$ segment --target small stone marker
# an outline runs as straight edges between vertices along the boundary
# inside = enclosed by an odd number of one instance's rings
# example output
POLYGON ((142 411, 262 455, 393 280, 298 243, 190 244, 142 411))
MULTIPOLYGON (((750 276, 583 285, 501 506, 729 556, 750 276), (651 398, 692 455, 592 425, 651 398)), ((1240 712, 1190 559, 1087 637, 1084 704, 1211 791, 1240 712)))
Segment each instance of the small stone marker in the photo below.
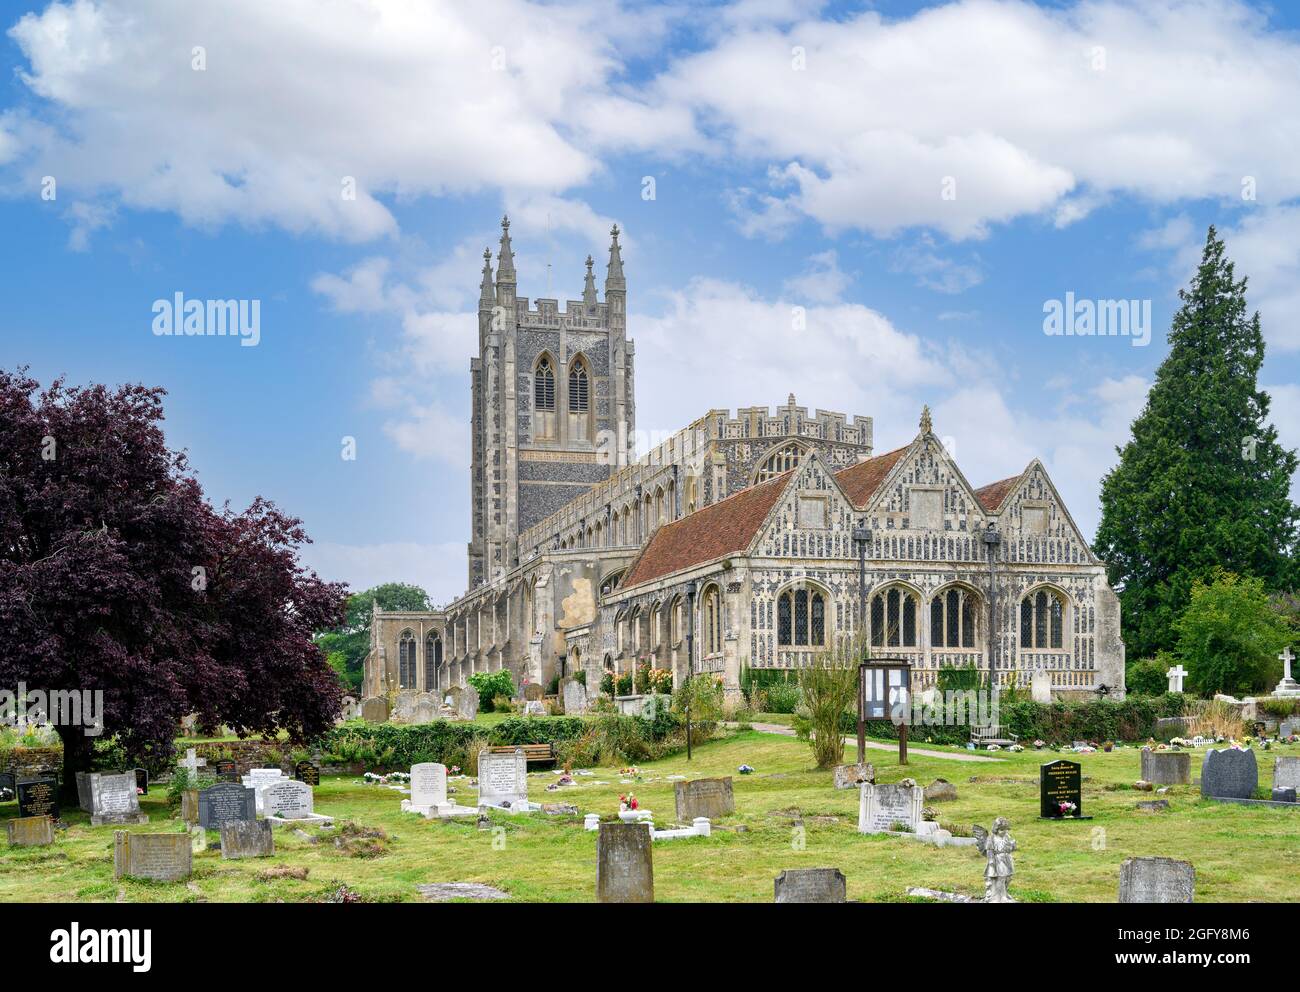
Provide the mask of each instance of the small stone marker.
POLYGON ((900 783, 877 785, 865 783, 860 786, 860 805, 858 831, 862 833, 882 833, 895 830, 900 825, 914 832, 922 821, 923 789, 919 786, 900 783))
POLYGON ((60 811, 58 799, 58 781, 56 776, 42 776, 21 780, 17 784, 17 794, 20 817, 45 816, 57 819, 60 811))
POLYGON ((134 771, 118 774, 91 774, 87 777, 91 803, 91 826, 101 826, 111 824, 148 823, 148 816, 140 811, 136 786, 136 777, 134 771))
POLYGON ((676 817, 679 822, 688 822, 700 817, 713 821, 733 813, 735 808, 732 777, 698 779, 690 781, 678 781, 674 783, 676 810, 676 817))
POLYGON ((320 785, 320 768, 313 762, 309 760, 304 760, 297 763, 295 767, 295 777, 299 780, 313 787, 320 785))
POLYGON ((873 764, 865 762, 861 762, 854 764, 846 764, 835 766, 833 773, 834 788, 838 790, 855 789, 864 782, 875 783, 875 772, 873 764))
POLYGON ((923 797, 926 802, 941 802, 957 800, 958 794, 955 785, 943 778, 938 778, 924 789, 923 797))
POLYGON ((654 897, 651 825, 644 823, 618 823, 599 823, 597 842, 596 902, 605 903, 653 903, 654 897))
POLYGON ((1057 760, 1040 766, 1040 818, 1051 819, 1084 819, 1081 795, 1081 764, 1065 760, 1057 760), (1076 808, 1071 812, 1063 812, 1061 804, 1072 804, 1076 808))
POLYGON ((1293 804, 1297 802, 1297 789, 1293 787, 1288 787, 1280 788, 1274 787, 1271 791, 1271 798, 1272 802, 1293 804))
POLYGON ((114 835, 114 878, 132 877, 164 881, 178 881, 189 877, 192 872, 193 861, 191 839, 188 833, 132 833, 117 831, 114 835))
POLYGON ((46 815, 14 818, 5 821, 6 825, 8 843, 11 847, 46 846, 54 843, 54 831, 52 818, 46 815))
POLYGON ((478 760, 479 806, 492 806, 505 809, 526 811, 531 808, 527 795, 527 760, 522 748, 517 748, 511 753, 494 753, 487 750, 480 751, 478 760))
POLYGON ((1120 867, 1119 903, 1193 903, 1195 873, 1193 865, 1188 862, 1162 857, 1141 857, 1126 859, 1120 867))
POLYGON ((786 869, 774 880, 774 903, 846 903, 846 878, 837 868, 810 868, 806 869, 786 869))
POLYGON ((1230 799, 1253 799, 1258 786, 1258 770, 1254 750, 1229 748, 1206 752, 1201 771, 1201 793, 1202 797, 1230 799))
POLYGON ((221 854, 223 859, 228 860, 272 856, 274 852, 274 840, 271 822, 267 820, 226 821, 220 826, 221 854))
POLYGON ((1274 764, 1273 781, 1272 785, 1273 789, 1283 789, 1290 788, 1300 790, 1300 757, 1277 757, 1274 764))
POLYGON ((226 823, 256 820, 256 791, 239 783, 218 783, 198 793, 197 823, 205 829, 219 829, 226 823))
POLYGON ((1156 785, 1191 784, 1191 755, 1187 752, 1144 750, 1141 753, 1141 779, 1156 785))

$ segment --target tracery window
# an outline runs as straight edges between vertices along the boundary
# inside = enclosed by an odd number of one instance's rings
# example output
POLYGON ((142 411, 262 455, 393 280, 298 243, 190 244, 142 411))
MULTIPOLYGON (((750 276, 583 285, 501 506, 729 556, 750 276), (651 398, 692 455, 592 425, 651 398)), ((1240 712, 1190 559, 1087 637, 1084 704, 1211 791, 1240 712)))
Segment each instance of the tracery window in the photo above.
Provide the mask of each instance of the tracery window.
POLYGON ((876 647, 915 647, 917 643, 917 623, 918 601, 916 595, 901 587, 895 586, 877 593, 872 597, 870 612, 871 644, 876 647))
POLYGON ((436 632, 430 632, 426 638, 425 649, 425 691, 431 691, 438 687, 438 670, 442 664, 442 639, 436 632))
POLYGON ((722 651, 723 638, 722 629, 721 603, 717 586, 710 586, 705 592, 702 599, 701 612, 703 631, 703 648, 706 655, 716 654, 722 651))
POLYGON ((409 629, 402 633, 399 642, 399 689, 408 689, 416 687, 417 668, 417 642, 415 636, 409 629))
POLYGON ((815 589, 789 589, 779 596, 777 606, 778 619, 777 623, 778 645, 784 647, 825 647, 825 599, 822 593, 815 589))
POLYGON ((933 598, 930 603, 931 647, 970 648, 975 646, 977 615, 975 594, 959 587, 952 587, 933 598))
POLYGON ((756 484, 776 477, 798 466, 805 449, 797 443, 790 443, 768 456, 759 469, 755 478, 756 484))
POLYGON ((1040 589, 1025 596, 1020 603, 1020 647, 1026 649, 1060 649, 1063 645, 1065 603, 1063 598, 1053 590, 1040 589))

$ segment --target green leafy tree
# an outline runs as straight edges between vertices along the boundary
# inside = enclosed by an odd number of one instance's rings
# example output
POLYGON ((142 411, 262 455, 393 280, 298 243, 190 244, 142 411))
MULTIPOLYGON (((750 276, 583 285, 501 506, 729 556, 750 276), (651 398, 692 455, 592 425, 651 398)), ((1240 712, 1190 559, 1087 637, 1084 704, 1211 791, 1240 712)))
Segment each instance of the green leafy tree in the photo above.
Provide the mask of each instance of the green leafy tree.
POLYGON ((1246 279, 1235 281, 1233 264, 1225 257, 1224 244, 1210 227, 1200 265, 1188 288, 1180 291, 1181 306, 1170 325, 1168 355, 1158 370, 1144 409, 1132 426, 1132 439, 1119 451, 1120 463, 1103 479, 1101 497, 1103 515, 1094 544, 1122 601, 1124 637, 1129 654, 1141 658, 1174 645, 1173 624, 1190 599, 1194 582, 1208 577, 1215 566, 1262 579, 1268 589, 1294 588, 1299 511, 1289 498, 1290 480, 1297 466, 1297 453, 1282 447, 1268 418, 1270 399, 1256 384, 1265 351, 1258 314, 1247 313, 1246 279))
POLYGON ((432 609, 427 592, 418 586, 397 582, 387 583, 350 595, 347 600, 345 620, 341 626, 317 634, 316 641, 345 685, 354 691, 359 691, 363 680, 364 659, 369 649, 372 612, 375 602, 384 610, 419 611, 432 609))
POLYGON ((1192 690, 1204 695, 1222 692, 1236 695, 1268 689, 1281 675, 1281 664, 1276 657, 1290 639, 1292 631, 1271 605, 1262 580, 1216 569, 1209 582, 1195 582, 1189 605, 1174 624, 1178 639, 1178 654, 1187 666, 1192 690))

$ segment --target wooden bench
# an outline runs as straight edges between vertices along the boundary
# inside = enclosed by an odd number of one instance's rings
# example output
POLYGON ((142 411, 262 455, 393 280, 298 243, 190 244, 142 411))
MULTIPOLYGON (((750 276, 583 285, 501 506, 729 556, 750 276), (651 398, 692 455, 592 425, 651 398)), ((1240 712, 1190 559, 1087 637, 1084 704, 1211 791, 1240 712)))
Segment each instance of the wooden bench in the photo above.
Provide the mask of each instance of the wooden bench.
POLYGON ((527 744, 515 746, 493 746, 488 749, 490 753, 501 754, 513 754, 516 749, 523 749, 527 763, 549 763, 553 764, 556 760, 553 745, 549 743, 542 744, 527 744))
POLYGON ((1018 736, 1005 731, 1002 725, 997 724, 982 726, 971 726, 970 741, 975 744, 977 748, 985 748, 992 743, 1004 747, 1018 742, 1018 736))

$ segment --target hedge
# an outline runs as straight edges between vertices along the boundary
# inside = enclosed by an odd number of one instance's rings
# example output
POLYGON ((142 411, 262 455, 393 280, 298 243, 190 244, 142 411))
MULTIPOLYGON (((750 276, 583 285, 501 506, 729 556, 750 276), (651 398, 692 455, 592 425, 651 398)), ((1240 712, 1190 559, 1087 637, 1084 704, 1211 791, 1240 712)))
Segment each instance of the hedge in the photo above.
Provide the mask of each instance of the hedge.
POLYGON ((490 728, 467 723, 441 720, 423 724, 369 724, 354 720, 334 728, 316 742, 321 750, 346 762, 360 761, 371 767, 405 768, 424 761, 469 766, 471 752, 488 745, 558 744, 581 737, 586 732, 586 721, 576 717, 546 719, 510 718, 490 728))

